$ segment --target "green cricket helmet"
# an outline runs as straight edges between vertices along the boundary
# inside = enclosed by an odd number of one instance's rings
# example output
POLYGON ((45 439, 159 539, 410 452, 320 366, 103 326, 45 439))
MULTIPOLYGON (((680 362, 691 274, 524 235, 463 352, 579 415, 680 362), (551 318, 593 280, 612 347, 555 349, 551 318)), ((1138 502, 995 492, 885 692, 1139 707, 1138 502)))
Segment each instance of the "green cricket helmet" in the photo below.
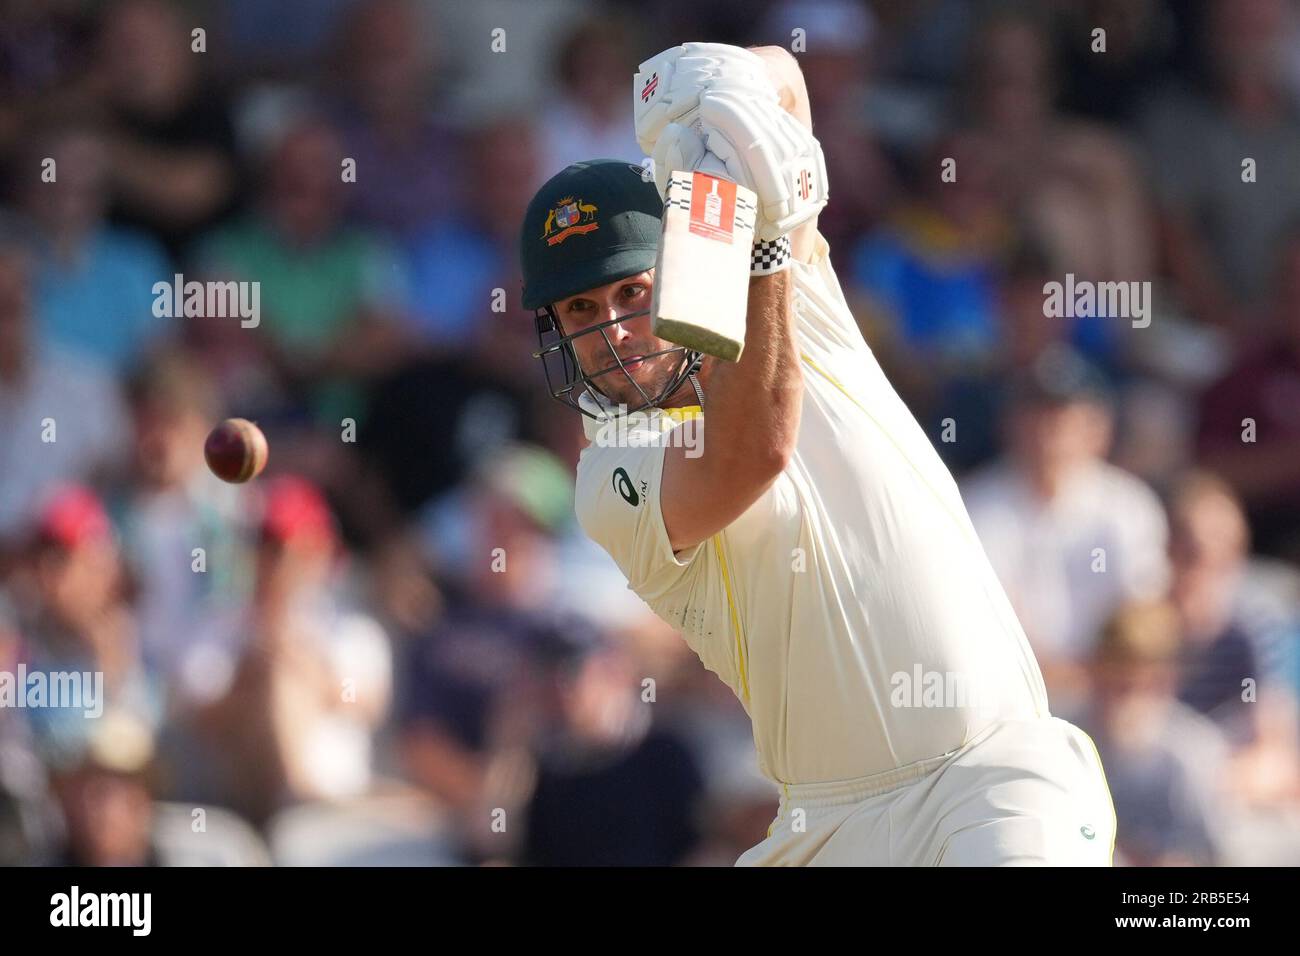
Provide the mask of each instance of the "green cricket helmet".
POLYGON ((566 334, 553 305, 557 301, 654 268, 658 250, 663 203, 654 184, 643 167, 622 160, 604 159, 573 163, 541 187, 527 207, 520 237, 520 253, 524 283, 522 304, 534 313, 540 348, 533 355, 542 362, 551 396, 591 417, 597 417, 577 403, 579 395, 587 392, 600 408, 609 406, 611 399, 600 383, 608 375, 625 375, 643 401, 635 410, 659 405, 677 391, 698 368, 701 354, 676 345, 643 358, 675 353, 680 357, 662 389, 656 394, 648 393, 631 377, 606 332, 608 326, 648 312, 633 313, 593 325, 574 334, 566 334), (583 369, 572 344, 578 336, 596 334, 603 338, 611 360, 594 369, 583 369))

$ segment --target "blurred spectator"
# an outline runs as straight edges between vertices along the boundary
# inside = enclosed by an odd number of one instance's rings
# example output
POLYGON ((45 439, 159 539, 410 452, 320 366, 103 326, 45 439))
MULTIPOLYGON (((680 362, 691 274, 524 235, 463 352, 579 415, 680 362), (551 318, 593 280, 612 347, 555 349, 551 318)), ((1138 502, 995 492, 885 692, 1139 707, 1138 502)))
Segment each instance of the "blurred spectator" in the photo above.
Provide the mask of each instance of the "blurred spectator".
POLYGON ((108 711, 98 723, 84 751, 66 763, 52 767, 51 784, 64 826, 47 862, 57 865, 96 866, 159 866, 266 865, 267 851, 247 824, 215 807, 196 808, 154 802, 160 770, 150 729, 127 714, 108 711))
POLYGON ((853 279, 884 308, 885 329, 873 335, 886 345, 910 351, 913 359, 938 364, 978 363, 987 359, 998 342, 993 294, 993 270, 1011 243, 1010 225, 993 182, 988 141, 978 135, 961 134, 935 145, 919 173, 919 201, 897 213, 893 223, 865 240, 853 253, 853 279), (959 173, 955 182, 943 182, 941 164, 948 158, 956 160, 959 173))
POLYGON ((978 473, 965 484, 964 495, 972 519, 990 559, 1040 657, 1049 690, 1068 695, 1081 692, 1076 666, 1088 657, 1092 640, 1108 617, 1125 601, 1159 598, 1167 587, 1167 523, 1159 501, 1148 486, 1105 461, 1113 424, 1108 390, 1101 376, 1076 353, 1055 346, 1045 352, 1014 381, 1007 416, 1007 452, 1003 459, 978 473))
MULTIPOLYGON (((58 827, 57 814, 52 812, 45 768, 32 748, 31 729, 21 710, 4 706, 0 711, 0 867, 27 865, 38 859, 50 842, 58 827)), ((0 674, 17 675, 21 654, 21 639, 15 613, 4 590, 0 588, 0 674)))
POLYGON ((703 785, 694 757, 678 735, 652 722, 653 704, 640 697, 640 678, 633 660, 623 649, 601 643, 575 648, 572 658, 559 667, 558 721, 544 736, 539 750, 536 780, 526 811, 526 837, 521 858, 528 864, 553 866, 604 865, 666 866, 681 862, 697 843, 696 815, 703 785))
MULTIPOLYGON (((403 755, 409 776, 471 825, 489 794, 490 770, 502 755, 525 746, 534 729, 531 714, 543 689, 538 669, 560 639, 564 625, 547 608, 558 574, 555 535, 571 517, 572 481, 564 467, 542 451, 508 446, 475 467, 460 494, 448 497, 428 518, 430 555, 448 600, 440 621, 410 647, 400 720, 403 755)), ((476 824, 468 832, 482 835, 476 824)))
POLYGON ((896 93, 911 94, 902 103, 914 103, 910 112, 934 109, 930 104, 934 99, 946 97, 949 88, 958 80, 965 53, 979 10, 963 0, 876 0, 870 6, 879 28, 880 37, 873 48, 881 63, 881 80, 898 86, 896 93))
POLYGON ((161 688, 147 676, 141 661, 137 626, 125 599, 123 565, 114 530, 98 497, 83 486, 69 485, 54 489, 38 512, 36 525, 23 562, 14 572, 10 587, 17 607, 21 662, 29 672, 81 674, 79 699, 51 699, 48 706, 28 708, 25 713, 40 751, 52 762, 68 759, 86 746, 101 715, 110 709, 127 714, 149 727, 157 726, 162 714, 161 688))
POLYGON ((560 586, 554 554, 562 535, 572 529, 573 480, 568 470, 550 452, 522 444, 505 443, 483 451, 459 488, 428 506, 421 522, 426 547, 450 593, 496 607, 535 611, 549 607, 560 586))
MULTIPOLYGON (((1168 487, 1194 458, 1196 440, 1198 388, 1178 375, 1165 375, 1162 370, 1145 367, 1139 362, 1114 375, 1117 385, 1117 437, 1111 461, 1155 487, 1168 487)), ((1202 357, 1219 364, 1225 358, 1222 339, 1215 341, 1214 332, 1192 323, 1174 320, 1163 323, 1162 331, 1174 331, 1175 335, 1164 337, 1159 334, 1142 340, 1143 360, 1158 353, 1169 359, 1169 366, 1185 371, 1202 357), (1199 352, 1198 360, 1186 360, 1192 351, 1199 352), (1180 342, 1175 338, 1188 332, 1188 338, 1180 342)), ((1156 323, 1167 318, 1160 314, 1156 323)))
POLYGON ((133 428, 134 480, 120 503, 125 552, 135 585, 134 603, 140 625, 143 652, 147 667, 168 679, 185 658, 187 647, 210 614, 228 608, 246 594, 251 556, 240 534, 250 499, 246 489, 221 482, 206 467, 203 456, 204 440, 222 411, 205 368, 184 352, 168 352, 153 357, 133 371, 126 384, 133 428))
POLYGON ((459 837, 458 856, 474 861, 507 856, 514 839, 500 850, 493 846, 492 809, 518 810, 527 792, 531 764, 527 753, 537 728, 546 651, 553 634, 541 620, 516 610, 453 606, 430 634, 421 638, 403 669, 402 707, 399 722, 400 744, 404 775, 422 788, 446 810, 459 837))
POLYGON ((97 67, 112 120, 106 131, 107 160, 114 201, 114 220, 147 231, 164 242, 173 258, 178 258, 189 242, 230 208, 236 189, 233 124, 224 91, 213 82, 203 82, 198 70, 207 57, 191 50, 192 38, 179 9, 161 0, 124 0, 104 9, 98 40, 97 67))
POLYGON ((1176 24, 1163 0, 1089 0, 1063 7, 1057 33, 1059 48, 1062 110, 1098 121, 1126 124, 1133 118, 1148 91, 1161 82, 1171 66, 1176 24), (1104 31, 1104 52, 1097 50, 1096 30, 1104 31))
POLYGON ((250 604, 205 622, 182 663, 178 690, 194 736, 193 745, 211 750, 207 761, 194 754, 174 770, 194 775, 181 795, 232 805, 258 825, 287 804, 312 799, 344 800, 367 793, 373 772, 372 736, 388 709, 392 676, 391 649, 380 625, 340 595, 340 548, 330 511, 319 491, 300 478, 280 475, 266 485, 254 570, 256 585, 250 604))
POLYGON ((531 194, 537 171, 533 128, 523 121, 492 123, 473 133, 468 143, 470 192, 478 198, 466 211, 446 214, 437 223, 413 236, 407 248, 413 287, 409 328, 417 344, 397 370, 375 382, 368 396, 371 421, 359 441, 366 462, 376 470, 399 515, 410 515, 451 488, 486 454, 513 440, 540 441, 557 416, 536 414, 545 398, 532 352, 537 346, 533 321, 517 308, 517 224, 531 194))
POLYGON ((0 445, 5 449, 4 466, 0 470, 0 580, 4 578, 6 555, 19 545, 44 491, 58 483, 82 480, 107 470, 121 458, 125 439, 125 417, 114 382, 96 367, 57 348, 38 344, 30 296, 31 258, 9 237, 0 236, 0 445))
POLYGON ((464 353, 490 347, 491 363, 533 374, 531 352, 536 345, 532 324, 519 312, 517 295, 523 280, 518 274, 518 225, 539 182, 537 128, 524 116, 487 124, 471 134, 466 145, 465 192, 474 199, 466 205, 440 203, 443 207, 437 219, 413 235, 408 244, 412 293, 411 321, 424 345, 441 353, 464 353), (506 293, 501 309, 493 302, 498 289, 506 293))
MULTIPOLYGON (((371 397, 372 424, 364 432, 359 443, 367 461, 377 468, 402 514, 410 516, 451 490, 485 457, 498 451, 506 442, 538 439, 537 395, 542 391, 538 369, 529 370, 533 378, 522 381, 505 375, 489 364, 487 348, 475 353, 454 352, 440 358, 428 358, 405 366, 400 372, 377 383, 371 397)), ((529 317, 514 314, 512 319, 531 325, 529 317)))
POLYGON ((220 4, 204 10, 211 17, 219 14, 222 31, 228 42, 219 42, 208 55, 224 59, 223 54, 228 55, 227 71, 242 77, 298 79, 318 68, 343 17, 356 6, 357 0, 279 0, 274 5, 257 0, 224 0, 220 4), (285 30, 285 24, 293 24, 293 30, 285 30))
POLYGON ((4 22, 4 30, 0 32, 0 156, 8 158, 36 116, 58 115, 74 103, 82 103, 90 95, 86 64, 92 60, 91 52, 93 37, 92 13, 83 3, 31 3, 24 0, 5 0, 0 5, 0 22, 4 22))
POLYGON ((1078 322, 1044 316, 1044 284, 1052 280, 1054 271, 1044 247, 1029 236, 1021 236, 998 276, 994 302, 999 348, 990 357, 990 364, 959 370, 933 383, 934 399, 913 408, 949 467, 959 476, 974 467, 988 462, 999 450, 1000 422, 1011 384, 1048 349, 1069 339, 1078 322), (957 425, 956 435, 947 435, 945 425, 949 420, 957 425))
POLYGON ((54 828, 49 824, 42 828, 41 819, 56 816, 45 811, 49 801, 44 767, 26 749, 0 737, 0 866, 9 867, 29 865, 39 859, 45 845, 52 841, 49 835, 54 828))
POLYGON ((1044 238, 1054 258, 1069 265, 1070 271, 1083 278, 1103 280, 1148 280, 1155 258, 1155 237, 1136 160, 1126 142, 1106 127, 1063 118, 1053 107, 1059 81, 1052 61, 1048 21, 1026 12, 1004 12, 987 17, 973 43, 968 107, 974 126, 987 137, 994 180, 1015 216, 1044 238))
POLYGON ((914 406, 926 407, 925 388, 939 375, 987 365, 998 342, 995 302, 995 270, 1013 240, 1010 225, 992 176, 991 145, 978 134, 958 134, 935 145, 918 171, 918 199, 897 209, 888 224, 864 240, 852 253, 852 280, 866 299, 865 333, 898 387, 914 406), (954 182, 941 180, 941 165, 946 158, 955 158, 959 172, 954 182))
POLYGON ((1214 0, 1206 4, 1200 31, 1205 56, 1198 75, 1205 80, 1201 88, 1167 90, 1153 100, 1143 118, 1142 133, 1149 155, 1149 179, 1160 201, 1164 258, 1186 306, 1204 322, 1223 324, 1247 341, 1253 324, 1252 309, 1264 295, 1277 244, 1300 212, 1300 196, 1282 171, 1300 167, 1300 117, 1285 88, 1283 49, 1289 5, 1283 0, 1214 0), (1255 177, 1245 182, 1243 162, 1253 160, 1255 177))
POLYGON ((872 88, 879 36, 871 8, 854 0, 795 0, 776 4, 761 26, 757 43, 790 47, 796 36, 801 36, 803 48, 796 52, 813 109, 816 133, 820 141, 836 145, 825 153, 828 181, 834 185, 836 199, 819 214, 817 228, 833 249, 852 244, 860 234, 878 222, 896 188, 890 163, 868 127, 868 95, 878 92, 872 88))
POLYGON ((1123 605, 1106 624, 1089 658, 1093 697, 1086 712, 1076 718, 1094 739, 1105 770, 1118 820, 1116 861, 1135 866, 1182 865, 1212 865, 1219 863, 1226 829, 1231 828, 1230 801, 1223 789, 1228 773, 1227 747, 1214 725, 1177 701, 1174 692, 1178 646, 1176 613, 1165 604, 1123 605))
POLYGON ((267 841, 275 865, 288 867, 348 866, 353 867, 427 867, 456 866, 459 862, 452 851, 445 820, 438 807, 422 793, 385 778, 372 796, 343 803, 317 802, 292 806, 276 815, 268 825, 267 841))
POLYGON ((103 136, 86 126, 66 125, 33 131, 24 160, 24 174, 19 186, 24 207, 34 224, 33 245, 37 260, 36 306, 42 340, 78 352, 111 372, 120 372, 171 329, 171 320, 154 316, 154 283, 171 281, 173 272, 163 249, 149 235, 106 224, 110 182, 110 154, 103 136), (53 160, 56 180, 43 181, 45 158, 53 160))
POLYGON ((1300 795, 1300 728, 1294 690, 1287 675, 1266 667, 1274 640, 1295 641, 1298 633, 1294 606, 1284 620, 1252 613, 1257 607, 1245 599, 1254 569, 1247 563, 1249 540, 1244 516, 1230 488, 1212 475, 1192 474, 1176 486, 1170 505, 1172 582, 1171 596, 1180 617, 1182 647, 1179 697, 1184 703, 1216 722, 1234 750, 1233 787, 1243 799, 1255 805, 1291 801, 1300 795))
POLYGON ((681 697, 694 704, 696 713, 684 723, 691 740, 695 742, 704 780, 704 791, 697 805, 696 823, 701 840, 687 862, 692 866, 733 866, 741 855, 766 837, 779 808, 778 786, 759 772, 752 730, 748 718, 740 707, 709 706, 705 695, 681 693, 681 697))
POLYGON ((645 157, 637 141, 629 110, 631 84, 637 63, 653 54, 653 50, 638 58, 632 42, 641 32, 638 24, 625 15, 604 12, 580 23, 557 48, 554 63, 560 87, 545 106, 541 148, 542 181, 574 162, 598 158, 625 159, 636 165, 645 157))
POLYGON ((1192 475, 1175 490, 1170 507, 1171 600, 1179 613, 1183 645, 1179 697, 1184 703, 1216 722, 1229 741, 1239 747, 1255 741, 1255 698, 1243 691, 1247 682, 1258 684, 1264 676, 1259 661, 1257 638, 1233 620, 1235 594, 1240 590, 1248 548, 1248 529, 1231 489, 1210 475, 1192 475))
POLYGON ((343 416, 362 420, 359 394, 349 384, 391 368, 405 348, 396 320, 406 293, 405 282, 391 248, 374 234, 346 225, 343 219, 342 149, 335 130, 322 120, 303 119, 285 130, 266 162, 261 182, 259 210, 253 216, 219 230, 203 243, 197 258, 204 272, 215 278, 259 282, 262 317, 257 333, 270 361, 290 385, 305 391, 317 416, 334 426, 343 416))
POLYGON ((1300 563, 1300 283, 1300 219, 1295 220, 1272 259, 1278 263, 1275 292, 1271 310, 1272 323, 1258 344, 1251 344, 1222 378, 1205 392, 1200 403, 1199 451, 1201 461, 1229 481, 1242 497, 1250 515, 1252 533, 1257 547, 1263 552, 1300 563))
MULTIPOLYGON (((476 204, 492 201, 495 190, 510 191, 511 178, 491 179, 492 189, 466 189, 456 178, 482 172, 473 163, 465 164, 458 155, 458 139, 435 109, 440 100, 429 84, 436 67, 428 11, 407 0, 368 0, 354 5, 343 20, 338 39, 341 49, 336 94, 340 99, 340 132, 347 155, 356 161, 357 181, 348 184, 349 208, 361 224, 402 238, 462 205, 458 197, 474 195, 476 204)), ((526 152, 524 143, 514 143, 507 152, 526 152)))
POLYGON ((301 410, 293 407, 293 399, 278 367, 267 354, 270 346, 266 335, 257 328, 246 328, 238 317, 190 317, 182 320, 179 348, 202 360, 205 373, 223 409, 237 409, 241 416, 268 425, 290 423, 301 417, 301 410))
POLYGON ((149 727, 125 714, 106 711, 82 752, 54 766, 50 781, 65 825, 65 836, 53 862, 58 865, 109 867, 114 866, 157 866, 161 864, 152 842, 153 808, 149 780, 154 742, 149 727))

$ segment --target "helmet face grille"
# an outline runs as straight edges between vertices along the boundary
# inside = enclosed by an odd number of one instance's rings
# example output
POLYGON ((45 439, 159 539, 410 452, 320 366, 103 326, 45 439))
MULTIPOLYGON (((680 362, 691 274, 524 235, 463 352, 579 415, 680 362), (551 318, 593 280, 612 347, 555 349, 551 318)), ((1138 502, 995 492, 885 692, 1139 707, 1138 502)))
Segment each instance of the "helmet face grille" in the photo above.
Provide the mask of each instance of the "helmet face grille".
POLYGON ((673 373, 658 393, 650 394, 632 378, 605 331, 610 325, 648 314, 648 310, 632 313, 594 325, 574 335, 566 335, 552 306, 548 305, 534 313, 540 349, 533 355, 542 362, 549 392, 553 398, 593 419, 599 417, 579 404, 579 396, 584 392, 601 408, 608 407, 614 401, 601 386, 601 380, 610 375, 623 376, 641 399, 641 403, 626 410, 632 412, 658 406, 680 389, 692 372, 698 369, 702 355, 681 346, 674 346, 644 355, 645 360, 668 354, 677 354, 677 360, 673 373), (601 335, 609 354, 609 364, 589 372, 582 368, 572 343, 582 335, 601 335))

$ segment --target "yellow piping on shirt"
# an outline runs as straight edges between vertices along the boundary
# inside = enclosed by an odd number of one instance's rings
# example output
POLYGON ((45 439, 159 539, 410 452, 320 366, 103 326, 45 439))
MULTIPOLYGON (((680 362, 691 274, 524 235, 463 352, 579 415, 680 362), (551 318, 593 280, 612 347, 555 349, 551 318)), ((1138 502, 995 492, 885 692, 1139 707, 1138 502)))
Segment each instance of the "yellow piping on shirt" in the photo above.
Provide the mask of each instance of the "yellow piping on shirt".
POLYGON ((676 423, 681 423, 685 421, 697 418, 702 415, 702 408, 698 405, 691 405, 679 407, 662 409, 661 410, 665 416, 676 423))
POLYGON ((737 662, 743 700, 747 710, 750 706, 750 694, 748 682, 745 649, 745 642, 738 611, 733 592, 728 564, 725 557, 721 533, 713 535, 712 542, 716 556, 721 568, 725 593, 728 603, 737 652, 737 662))

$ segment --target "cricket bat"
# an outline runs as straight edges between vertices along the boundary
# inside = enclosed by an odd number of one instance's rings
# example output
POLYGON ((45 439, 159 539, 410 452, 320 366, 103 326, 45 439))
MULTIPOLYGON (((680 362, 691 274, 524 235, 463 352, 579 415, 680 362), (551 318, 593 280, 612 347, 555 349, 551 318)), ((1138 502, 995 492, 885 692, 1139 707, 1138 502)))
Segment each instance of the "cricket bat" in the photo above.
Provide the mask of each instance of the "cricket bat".
POLYGON ((678 345, 729 361, 738 361, 744 347, 751 253, 757 206, 755 193, 727 177, 724 164, 710 153, 697 171, 672 171, 667 184, 651 309, 654 335, 678 345))

